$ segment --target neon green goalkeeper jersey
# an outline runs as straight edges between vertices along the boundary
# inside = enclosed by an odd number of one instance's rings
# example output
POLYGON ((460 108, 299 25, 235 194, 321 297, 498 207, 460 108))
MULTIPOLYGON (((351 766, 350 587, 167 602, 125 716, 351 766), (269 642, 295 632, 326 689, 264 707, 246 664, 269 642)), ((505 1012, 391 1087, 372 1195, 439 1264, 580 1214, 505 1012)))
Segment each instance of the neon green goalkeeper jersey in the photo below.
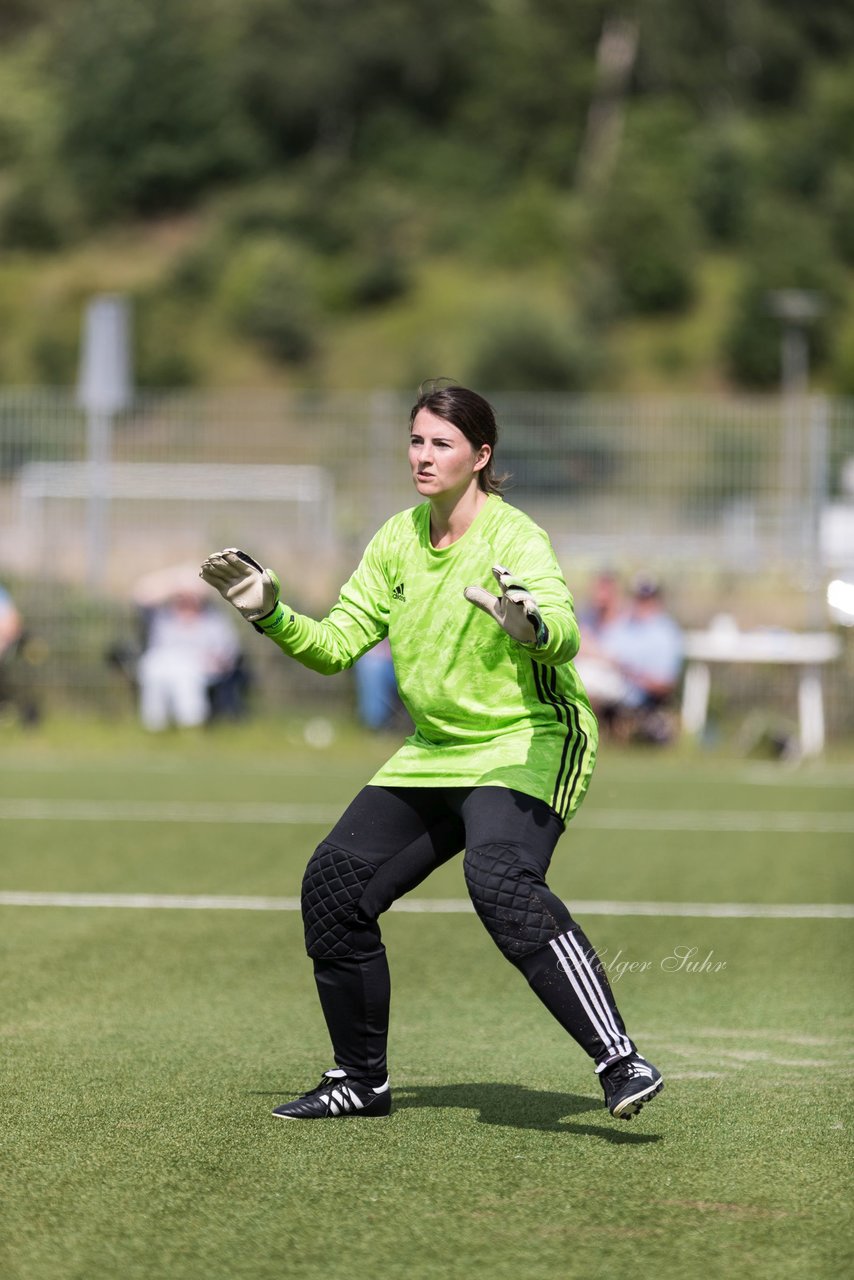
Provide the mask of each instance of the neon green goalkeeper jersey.
POLYGON ((596 755, 597 723, 571 661, 578 649, 579 633, 571 597, 547 535, 527 515, 491 494, 467 531, 454 544, 436 549, 430 542, 430 506, 427 502, 393 516, 378 531, 327 617, 319 621, 285 609, 272 626, 262 628, 282 650, 315 671, 330 674, 346 668, 388 634, 401 698, 416 730, 371 780, 371 784, 400 787, 499 785, 545 800, 565 822, 577 808, 587 788, 596 755), (524 646, 513 640, 492 617, 463 598, 469 584, 497 590, 491 569, 500 563, 526 584, 539 606, 549 634, 544 647, 524 646))

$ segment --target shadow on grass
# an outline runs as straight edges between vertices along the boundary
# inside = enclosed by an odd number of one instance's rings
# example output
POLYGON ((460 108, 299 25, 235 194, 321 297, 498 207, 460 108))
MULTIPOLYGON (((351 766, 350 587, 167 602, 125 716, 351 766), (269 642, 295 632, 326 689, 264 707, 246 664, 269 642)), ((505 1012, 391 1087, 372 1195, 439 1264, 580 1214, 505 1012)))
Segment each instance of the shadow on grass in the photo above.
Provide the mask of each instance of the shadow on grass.
MULTIPOLYGON (((432 1110, 454 1108, 478 1112, 478 1123, 511 1128, 593 1136, 615 1144, 646 1144, 661 1140, 661 1134, 627 1131, 626 1123, 609 1119, 601 1124, 585 1124, 574 1121, 573 1117, 593 1112, 602 1114, 604 1103, 581 1095, 534 1090, 518 1084, 496 1083, 462 1083, 438 1086, 399 1086, 394 1089, 393 1113, 410 1109, 432 1110)), ((297 1095, 297 1091, 251 1090, 252 1095, 286 1100, 297 1095)))
POLYGON ((602 1101, 579 1095, 537 1090, 514 1084, 496 1083, 463 1083, 439 1086, 403 1086, 394 1090, 395 1109, 401 1110, 411 1108, 427 1109, 455 1107, 478 1112, 478 1123, 521 1129, 590 1135, 614 1143, 641 1144, 660 1141, 661 1135, 626 1130, 627 1123, 609 1119, 601 1125, 578 1123, 572 1117, 592 1112, 601 1113, 604 1105, 602 1101))

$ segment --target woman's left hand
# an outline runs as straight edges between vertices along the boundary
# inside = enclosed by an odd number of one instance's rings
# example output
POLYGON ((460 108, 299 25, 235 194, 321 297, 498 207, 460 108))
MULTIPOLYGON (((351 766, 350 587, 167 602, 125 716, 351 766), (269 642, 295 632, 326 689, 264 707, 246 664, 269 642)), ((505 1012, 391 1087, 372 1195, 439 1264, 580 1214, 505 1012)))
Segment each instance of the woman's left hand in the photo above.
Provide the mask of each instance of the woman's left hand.
POLYGON ((480 586, 468 586, 464 592, 465 598, 471 603, 492 615, 496 622, 517 642, 542 648, 547 642, 549 633, 536 601, 525 584, 517 580, 508 569, 500 565, 494 565, 492 571, 501 588, 502 595, 498 597, 480 586))

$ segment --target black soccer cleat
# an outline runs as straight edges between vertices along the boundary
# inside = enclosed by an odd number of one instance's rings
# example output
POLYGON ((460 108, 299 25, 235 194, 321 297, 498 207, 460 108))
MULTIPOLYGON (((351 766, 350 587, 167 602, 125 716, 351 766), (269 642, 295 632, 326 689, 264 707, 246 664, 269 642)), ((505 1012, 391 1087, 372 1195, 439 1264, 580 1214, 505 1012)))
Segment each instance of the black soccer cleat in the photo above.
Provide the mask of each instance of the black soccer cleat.
POLYGON ((605 1103, 613 1117, 627 1120, 638 1113, 642 1107, 662 1090, 664 1084, 662 1076, 656 1067, 638 1055, 634 1054, 618 1061, 601 1073, 600 1078, 605 1096, 605 1103))
POLYGON ((367 1118, 387 1117, 391 1110, 391 1096, 388 1079, 381 1087, 373 1087, 349 1078, 344 1070, 333 1069, 325 1073, 317 1087, 291 1102, 274 1109, 272 1113, 276 1117, 291 1120, 305 1120, 340 1117, 349 1115, 367 1118))

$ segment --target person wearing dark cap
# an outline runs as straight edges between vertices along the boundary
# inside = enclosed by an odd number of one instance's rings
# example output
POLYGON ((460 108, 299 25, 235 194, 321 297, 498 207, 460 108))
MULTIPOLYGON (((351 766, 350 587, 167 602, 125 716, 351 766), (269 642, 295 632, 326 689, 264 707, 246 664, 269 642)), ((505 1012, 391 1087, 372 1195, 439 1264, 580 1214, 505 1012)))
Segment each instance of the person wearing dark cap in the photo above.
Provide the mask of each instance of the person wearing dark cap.
POLYGON ((643 737, 651 737, 658 740, 669 735, 660 721, 645 721, 645 716, 659 711, 674 693, 680 678, 683 660, 683 636, 678 624, 665 607, 662 584, 650 575, 640 574, 631 582, 629 608, 602 629, 597 639, 597 657, 609 665, 612 679, 607 695, 599 700, 588 686, 597 714, 616 728, 622 722, 627 723, 643 737), (644 730, 645 723, 651 728, 649 734, 644 730))
POLYGON ((581 633, 581 651, 595 651, 596 642, 605 629, 623 614, 625 607, 623 587, 619 573, 615 569, 604 567, 597 571, 588 588, 588 602, 577 609, 577 617, 581 633))

